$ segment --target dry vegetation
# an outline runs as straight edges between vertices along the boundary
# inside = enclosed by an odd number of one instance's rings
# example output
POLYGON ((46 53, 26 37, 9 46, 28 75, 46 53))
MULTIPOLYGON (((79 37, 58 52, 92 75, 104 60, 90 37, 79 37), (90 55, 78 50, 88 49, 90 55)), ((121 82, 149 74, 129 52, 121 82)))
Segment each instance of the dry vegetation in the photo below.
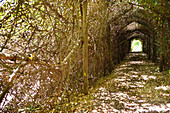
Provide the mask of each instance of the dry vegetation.
MULTIPOLYGON (((60 109, 61 105, 66 104, 65 106, 72 101, 71 99, 83 91, 83 46, 84 42, 83 37, 83 10, 82 8, 83 0, 11 0, 5 0, 1 2, 0 13, 0 91, 1 95, 0 96, 1 108, 3 112, 9 111, 10 112, 29 111, 48 112, 57 109, 62 111, 64 108, 60 109)), ((124 58, 125 54, 124 48, 118 49, 116 45, 124 46, 123 39, 118 40, 114 37, 118 37, 122 32, 126 22, 124 19, 130 16, 135 11, 136 4, 129 3, 124 0, 124 2, 108 0, 88 0, 87 12, 88 44, 88 67, 88 80, 91 87, 97 79, 110 73, 115 65, 124 58), (110 38, 111 42, 108 42, 108 37, 110 38), (111 29, 107 28, 111 25, 111 29), (112 31, 112 34, 107 33, 112 31)), ((170 6, 163 5, 170 2, 164 1, 163 4, 161 12, 156 12, 160 8, 159 4, 155 5, 156 9, 149 9, 147 5, 154 5, 151 3, 145 4, 144 8, 150 12, 148 17, 153 22, 159 24, 151 27, 157 31, 161 31, 155 34, 155 44, 157 53, 152 53, 152 56, 158 56, 154 59, 160 59, 160 64, 164 69, 168 70, 169 62, 168 58, 169 56, 169 42, 168 38, 169 34, 169 22, 168 17, 169 11, 165 10, 170 6), (156 14, 152 16, 151 14, 156 14)), ((126 36, 125 34, 120 37, 126 36)))

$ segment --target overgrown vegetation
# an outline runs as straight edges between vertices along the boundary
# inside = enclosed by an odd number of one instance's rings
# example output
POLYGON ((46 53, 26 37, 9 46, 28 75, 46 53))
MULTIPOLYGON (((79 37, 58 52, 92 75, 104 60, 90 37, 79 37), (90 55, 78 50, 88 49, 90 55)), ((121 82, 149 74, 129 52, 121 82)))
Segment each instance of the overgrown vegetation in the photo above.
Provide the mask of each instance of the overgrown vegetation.
POLYGON ((126 0, 103 0, 35 0, 2 0, 0 3, 0 100, 2 112, 23 112, 21 111, 32 112, 47 112, 68 111, 74 107, 80 108, 84 105, 88 107, 88 105, 96 97, 90 96, 92 89, 89 92, 90 94, 86 96, 82 96, 82 92, 87 94, 89 86, 87 85, 93 86, 96 80, 111 73, 113 67, 125 58, 130 49, 129 44, 133 38, 138 37, 145 43, 143 44, 144 52, 148 54, 149 58, 160 63, 160 71, 169 70, 170 61, 169 60, 169 26, 169 1, 165 0, 148 0, 144 1, 140 0, 137 2, 126 0), (138 26, 133 26, 133 22, 138 23, 138 26), (83 50, 86 51, 83 55, 83 50), (77 101, 78 103, 75 102, 71 103, 73 101, 77 101), (79 98, 75 99, 77 95, 79 98), (90 100, 86 102, 87 98, 90 100), (78 104, 82 102, 85 104, 78 104), (87 2, 87 5, 83 4, 87 2))

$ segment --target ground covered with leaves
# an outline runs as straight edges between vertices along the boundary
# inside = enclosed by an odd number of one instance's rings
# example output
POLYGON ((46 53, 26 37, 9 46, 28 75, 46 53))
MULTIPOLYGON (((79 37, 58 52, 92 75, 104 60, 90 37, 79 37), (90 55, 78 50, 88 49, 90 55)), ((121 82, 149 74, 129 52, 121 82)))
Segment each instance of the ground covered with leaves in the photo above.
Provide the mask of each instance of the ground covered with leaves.
POLYGON ((78 94, 69 95, 68 98, 60 98, 62 103, 55 105, 53 110, 50 112, 73 112, 77 113, 82 112, 105 112, 103 113, 110 112, 124 112, 122 113, 129 112, 170 112, 170 83, 169 85, 170 78, 168 72, 159 73, 159 68, 155 64, 148 60, 146 54, 142 53, 130 53, 122 63, 115 68, 111 74, 105 77, 101 78, 93 84, 95 85, 90 88, 88 95, 78 94))

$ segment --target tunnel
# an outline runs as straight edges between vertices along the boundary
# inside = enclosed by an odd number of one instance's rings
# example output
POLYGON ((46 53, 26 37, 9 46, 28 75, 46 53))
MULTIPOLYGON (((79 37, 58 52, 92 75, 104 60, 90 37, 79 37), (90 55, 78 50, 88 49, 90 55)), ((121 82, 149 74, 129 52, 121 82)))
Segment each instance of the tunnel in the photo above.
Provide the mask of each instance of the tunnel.
POLYGON ((156 54, 155 43, 155 33, 154 26, 152 18, 149 17, 150 13, 146 11, 141 8, 137 7, 132 7, 134 8, 126 12, 120 16, 116 17, 115 16, 111 17, 109 21, 107 23, 107 34, 105 38, 105 42, 107 43, 107 48, 104 50, 109 53, 108 56, 105 56, 105 69, 111 72, 112 69, 115 64, 119 64, 126 56, 128 54, 132 52, 131 49, 131 44, 134 39, 138 40, 141 42, 142 46, 142 51, 139 51, 146 53, 148 57, 148 60, 152 60, 153 62, 157 59, 158 55, 156 54))

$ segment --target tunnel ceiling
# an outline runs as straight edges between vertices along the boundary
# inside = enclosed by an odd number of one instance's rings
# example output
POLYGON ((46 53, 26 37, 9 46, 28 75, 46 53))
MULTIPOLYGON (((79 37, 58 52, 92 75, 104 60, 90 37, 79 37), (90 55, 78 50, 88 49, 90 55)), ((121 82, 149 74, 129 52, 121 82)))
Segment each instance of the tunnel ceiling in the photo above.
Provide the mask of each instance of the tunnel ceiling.
POLYGON ((154 27, 152 18, 150 17, 149 16, 145 10, 145 13, 142 9, 134 8, 132 9, 124 15, 123 15, 118 18, 114 19, 110 19, 109 21, 110 27, 116 27, 117 30, 116 30, 119 34, 119 32, 121 33, 124 29, 125 28, 129 25, 135 22, 143 26, 143 28, 141 29, 148 31, 146 32, 151 31, 147 29, 153 29, 154 27))
POLYGON ((114 19, 114 16, 109 22, 110 26, 109 27, 111 28, 111 32, 114 31, 112 32, 116 31, 116 38, 123 38, 125 39, 130 36, 128 35, 132 35, 138 31, 139 31, 138 35, 143 34, 148 36, 151 37, 150 35, 154 34, 153 33, 154 26, 152 20, 152 19, 153 18, 149 17, 149 13, 146 11, 142 9, 135 7, 132 8, 132 9, 127 12, 123 15, 118 18, 114 19), (124 35, 128 36, 126 37, 122 36, 124 35))
POLYGON ((142 37, 144 36, 142 35, 147 35, 147 37, 153 37, 150 35, 152 35, 154 31, 153 32, 154 26, 152 20, 152 19, 153 18, 149 17, 149 13, 146 11, 142 9, 136 7, 132 7, 134 8, 130 8, 132 9, 128 11, 123 15, 118 17, 114 17, 110 19, 108 23, 109 23, 109 26, 111 30, 110 32, 115 33, 112 35, 116 35, 113 37, 119 38, 117 39, 122 41, 121 42, 125 40, 126 40, 127 37, 132 37, 130 36, 135 34, 137 30, 139 32, 138 35, 142 34, 141 38, 142 37), (136 23, 133 25, 131 24, 136 23), (131 26, 131 30, 130 28, 131 26), (136 25, 138 26, 135 26, 136 25))

